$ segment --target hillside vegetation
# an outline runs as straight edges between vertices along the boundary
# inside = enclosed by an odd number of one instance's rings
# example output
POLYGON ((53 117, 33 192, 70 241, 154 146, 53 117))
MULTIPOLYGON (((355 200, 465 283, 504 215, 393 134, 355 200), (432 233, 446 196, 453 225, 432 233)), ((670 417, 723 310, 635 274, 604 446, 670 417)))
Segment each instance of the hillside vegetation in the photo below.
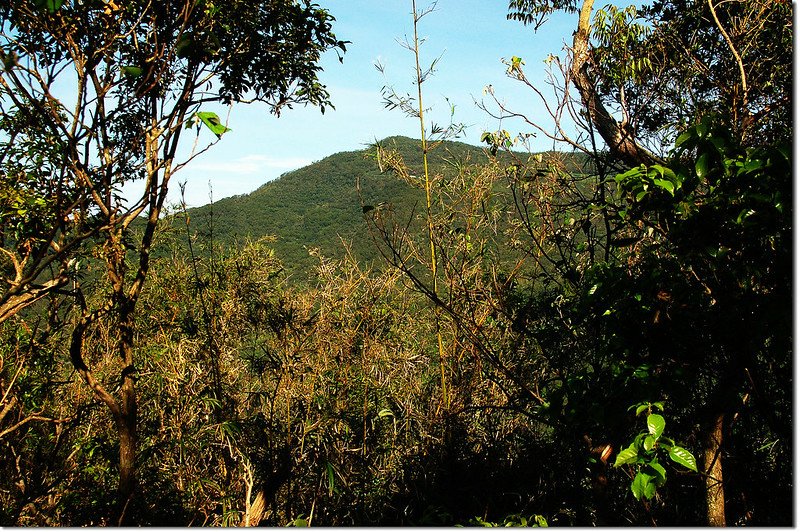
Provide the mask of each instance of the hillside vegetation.
MULTIPOLYGON (((397 218, 408 220, 412 231, 419 231, 424 207, 425 193, 419 181, 412 183, 399 179, 387 168, 381 169, 376 158, 376 147, 368 147, 361 150, 336 153, 305 167, 289 172, 248 194, 223 199, 202 207, 189 209, 191 229, 201 248, 208 248, 212 241, 218 245, 230 246, 261 237, 276 237, 271 246, 295 281, 303 281, 319 261, 308 252, 317 248, 323 257, 342 258, 347 252, 364 265, 375 265, 383 261, 365 221, 363 209, 378 205, 392 209, 397 218)), ((488 163, 489 157, 483 148, 455 141, 444 141, 433 148, 431 156, 431 172, 447 179, 457 174, 460 165, 488 163)), ((383 148, 396 150, 403 159, 413 175, 421 176, 423 167, 419 141, 395 135, 377 142, 383 148)), ((579 154, 552 154, 541 154, 559 159, 569 171, 584 172, 587 159, 579 154)), ((505 210, 513 210, 512 199, 503 192, 505 183, 498 182, 496 188, 505 210)), ((530 154, 515 154, 518 160, 528 161, 530 154)), ((500 156, 500 163, 512 160, 506 154, 500 156)))

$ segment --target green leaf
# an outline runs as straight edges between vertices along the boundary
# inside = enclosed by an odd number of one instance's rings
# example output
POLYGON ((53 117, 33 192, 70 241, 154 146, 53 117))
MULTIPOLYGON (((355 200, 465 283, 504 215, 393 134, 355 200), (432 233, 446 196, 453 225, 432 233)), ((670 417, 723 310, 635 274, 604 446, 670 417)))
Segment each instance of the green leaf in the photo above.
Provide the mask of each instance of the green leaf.
POLYGON ((333 495, 335 488, 335 481, 333 465, 329 462, 326 462, 327 475, 328 483, 328 490, 330 495, 333 495))
POLYGON ((218 399, 211 397, 207 396, 203 396, 199 398, 200 402, 209 407, 213 409, 217 409, 222 408, 222 403, 218 399))
POLYGON ((663 485, 666 481, 666 469, 656 460, 652 460, 648 465, 649 469, 653 470, 654 476, 654 482, 659 486, 663 485))
POLYGON ((738 224, 742 224, 746 219, 755 214, 756 214, 756 211, 752 209, 745 209, 740 212, 740 213, 737 218, 736 223, 738 224))
POLYGON ((617 174, 614 178, 615 181, 619 183, 623 181, 627 181, 634 177, 641 179, 641 176, 646 172, 646 166, 642 164, 638 167, 633 168, 623 173, 617 174))
POLYGON ((654 447, 656 439, 653 435, 648 435, 645 439, 643 445, 643 449, 644 447, 645 451, 650 451, 654 447))
POLYGON ((710 158, 709 154, 703 152, 698 158, 695 164, 695 170, 698 177, 702 179, 705 179, 709 172, 710 158))
POLYGON ((674 446, 669 449, 669 457, 675 462, 693 471, 698 472, 695 457, 687 450, 678 446, 674 446))
POLYGON ((655 485, 651 482, 653 477, 641 471, 639 471, 635 477, 631 485, 631 489, 636 499, 640 501, 642 497, 646 497, 648 499, 652 498, 655 492, 655 485))
POLYGON ((234 440, 241 432, 241 426, 237 422, 233 421, 225 421, 219 424, 220 430, 226 435, 234 440))
POLYGON ((696 126, 696 130, 699 137, 702 138, 706 136, 708 132, 709 128, 709 124, 705 119, 698 124, 696 126))
POLYGON ((762 170, 766 164, 760 159, 751 159, 744 165, 739 173, 749 173, 753 172, 757 170, 762 170))
POLYGON ((64 0, 33 0, 35 6, 40 9, 45 8, 51 14, 53 14, 61 8, 64 3, 64 0))
POLYGON ((287 526, 300 527, 309 527, 307 519, 302 517, 298 517, 289 523, 287 526))
POLYGON ((135 66, 123 66, 122 71, 125 76, 129 78, 136 78, 142 75, 143 69, 139 67, 135 66))
POLYGON ((649 500, 654 497, 657 489, 657 485, 654 481, 653 477, 650 477, 648 482, 644 485, 644 497, 649 500))
POLYGON ((194 114, 219 138, 227 132, 231 130, 222 124, 217 114, 212 112, 198 112, 194 114))
POLYGON ((486 521, 479 516, 475 516, 474 518, 469 521, 469 524, 474 525, 485 527, 492 527, 496 526, 494 523, 486 521))
POLYGON ((638 406, 637 410, 636 408, 636 414, 634 415, 638 416, 643 412, 648 409, 649 405, 645 403, 638 406))
POLYGON ((672 182, 665 179, 655 178, 657 179, 653 179, 653 183, 657 186, 667 191, 670 195, 674 196, 675 186, 672 182))
POLYGON ((638 453, 635 447, 631 446, 619 452, 615 461, 613 467, 619 467, 625 464, 635 463, 638 457, 638 453))
POLYGON ((687 130, 680 134, 676 140, 675 145, 676 148, 678 148, 684 144, 687 141, 692 138, 693 134, 692 130, 687 130))
POLYGON ((661 415, 657 414, 650 414, 647 419, 647 424, 649 433, 656 439, 660 437, 664 430, 665 426, 665 420, 661 415))
POLYGON ((180 58, 186 58, 190 56, 194 48, 194 41, 191 35, 183 34, 178 40, 176 44, 176 55, 180 58))

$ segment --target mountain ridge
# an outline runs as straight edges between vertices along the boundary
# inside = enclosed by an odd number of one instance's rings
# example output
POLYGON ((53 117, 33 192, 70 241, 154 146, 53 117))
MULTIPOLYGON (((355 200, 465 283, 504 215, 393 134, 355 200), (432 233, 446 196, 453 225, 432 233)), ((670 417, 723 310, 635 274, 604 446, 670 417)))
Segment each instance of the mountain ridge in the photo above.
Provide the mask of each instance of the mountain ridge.
MULTIPOLYGON (((192 230, 200 239, 228 246, 237 244, 248 238, 255 239, 272 235, 276 239, 271 245, 289 272, 301 278, 307 277, 318 260, 308 252, 312 248, 318 248, 324 257, 338 258, 344 255, 341 239, 348 241, 354 257, 367 265, 380 257, 371 239, 361 206, 390 202, 396 215, 410 218, 415 205, 424 204, 424 190, 416 188, 395 176, 388 170, 382 171, 374 154, 377 145, 396 150, 402 157, 410 172, 422 175, 422 154, 419 140, 401 136, 390 136, 365 149, 334 153, 302 168, 284 173, 279 178, 266 182, 251 193, 228 197, 207 205, 188 209, 192 230)), ((483 148, 456 141, 444 141, 428 153, 430 174, 454 172, 452 160, 476 162, 489 161, 483 148)), ((529 154, 521 154, 524 160, 529 154)))
MULTIPOLYGON (((250 193, 228 197, 207 205, 188 209, 193 229, 201 239, 213 236, 215 242, 230 245, 248 238, 275 236, 274 249, 289 270, 307 274, 316 261, 307 251, 317 246, 323 255, 333 257, 342 256, 341 238, 353 242, 352 249, 358 260, 369 261, 377 257, 363 219, 362 204, 390 202, 402 210, 424 198, 424 193, 395 177, 389 172, 382 172, 374 159, 374 147, 334 153, 305 167, 282 174, 279 178, 266 182, 250 193)), ((421 158, 418 141, 403 136, 391 136, 376 143, 397 149, 413 172, 421 170, 421 158)), ((464 143, 447 141, 447 149, 474 156, 483 154, 481 148, 464 143)), ((434 154, 435 166, 443 166, 440 158, 434 154)))

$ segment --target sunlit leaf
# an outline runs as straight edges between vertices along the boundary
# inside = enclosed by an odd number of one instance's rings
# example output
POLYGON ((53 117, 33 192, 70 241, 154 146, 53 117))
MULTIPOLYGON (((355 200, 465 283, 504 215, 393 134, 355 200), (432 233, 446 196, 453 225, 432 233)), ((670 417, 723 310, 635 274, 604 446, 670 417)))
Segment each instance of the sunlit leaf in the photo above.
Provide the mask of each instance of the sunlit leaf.
POLYGON ((623 465, 633 463, 637 460, 638 456, 637 449, 629 447, 619 452, 614 464, 614 467, 619 467, 623 465))
POLYGON ((131 78, 135 78, 141 76, 143 72, 142 68, 135 66, 123 66, 121 70, 126 77, 131 78))
POLYGON ((302 517, 299 517, 288 523, 287 527, 288 526, 299 527, 309 527, 308 520, 302 517))
POLYGON ((674 446, 669 449, 669 457, 675 462, 693 471, 697 472, 697 466, 695 457, 687 450, 678 446, 674 446))
POLYGON ((653 478, 648 475, 649 479, 644 486, 644 497, 649 500, 655 496, 657 485, 653 478))
POLYGON ((222 124, 217 114, 212 112, 197 112, 195 114, 202 122, 205 125, 219 138, 227 132, 231 129, 222 124))
POLYGON ((667 191, 670 195, 674 196, 675 185, 671 182, 665 179, 659 179, 657 178, 653 180, 654 184, 667 191))
POLYGON ((647 424, 649 433, 653 436, 654 439, 658 439, 664 431, 665 425, 665 420, 661 415, 657 414, 650 414, 647 419, 647 424))
POLYGON ((653 477, 641 471, 639 471, 631 484, 631 489, 636 499, 639 500, 643 497, 650 498, 654 495, 655 487, 651 482, 653 477), (652 489, 648 487, 652 485, 652 489))
POLYGON ((709 172, 710 156, 706 153, 702 153, 698 158, 695 164, 695 170, 698 177, 702 179, 705 179, 709 172))

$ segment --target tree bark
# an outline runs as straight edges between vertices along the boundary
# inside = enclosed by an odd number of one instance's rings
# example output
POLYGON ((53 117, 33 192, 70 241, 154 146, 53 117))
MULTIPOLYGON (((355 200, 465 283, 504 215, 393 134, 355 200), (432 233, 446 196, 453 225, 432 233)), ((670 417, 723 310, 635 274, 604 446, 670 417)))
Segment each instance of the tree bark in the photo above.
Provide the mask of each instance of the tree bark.
POLYGON ((704 463, 706 478, 707 526, 726 526, 724 491, 723 483, 722 448, 724 414, 720 414, 715 417, 705 436, 704 463))
POLYGON ((21 284, 14 287, 4 294, 0 300, 0 324, 14 316, 27 307, 35 303, 48 295, 57 289, 63 287, 68 281, 68 277, 60 272, 57 276, 39 285, 34 285, 30 283, 21 284))
POLYGON ((123 370, 120 402, 99 383, 83 360, 83 353, 84 333, 97 316, 96 313, 83 317, 76 326, 73 332, 70 347, 70 355, 73 366, 87 385, 92 389, 96 397, 108 407, 114 421, 119 439, 119 464, 120 478, 118 490, 119 495, 117 521, 119 527, 127 523, 127 510, 133 498, 136 486, 136 470, 135 466, 136 446, 136 403, 134 383, 132 376, 132 372, 123 370))
MULTIPOLYGON (((119 415, 115 417, 119 439, 119 503, 118 526, 128 525, 128 508, 135 496, 137 484, 136 465, 137 437, 137 400, 135 390, 135 372, 133 352, 134 340, 134 315, 135 301, 125 295, 121 283, 116 286, 117 292, 114 296, 119 318, 117 327, 119 336, 117 345, 118 355, 123 365, 120 376, 120 388, 119 415)), ((124 263, 115 264, 116 272, 120 279, 124 279, 124 263)))
POLYGON ((128 509, 134 497, 137 483, 136 466, 135 462, 137 442, 135 415, 122 414, 115 419, 119 438, 119 485, 118 489, 119 499, 119 506, 117 522, 118 526, 130 526, 128 509))

